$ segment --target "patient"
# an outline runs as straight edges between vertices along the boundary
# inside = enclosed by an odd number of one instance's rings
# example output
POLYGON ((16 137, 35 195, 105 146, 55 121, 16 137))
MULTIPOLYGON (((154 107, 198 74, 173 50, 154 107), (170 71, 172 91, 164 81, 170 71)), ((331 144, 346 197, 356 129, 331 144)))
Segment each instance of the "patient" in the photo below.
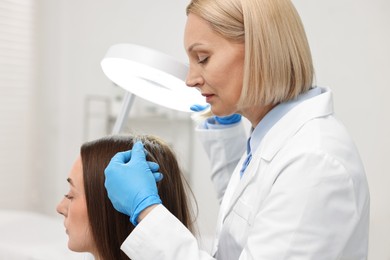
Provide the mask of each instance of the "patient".
POLYGON ((134 142, 141 140, 147 152, 147 160, 158 163, 160 167, 159 171, 164 174, 163 179, 157 183, 159 194, 163 204, 172 213, 189 229, 193 230, 192 210, 190 212, 190 202, 187 195, 189 189, 180 169, 176 158, 173 152, 166 143, 155 137, 146 135, 136 136, 131 135, 121 136, 117 135, 103 138, 83 144, 80 151, 80 155, 76 160, 67 179, 70 186, 70 190, 57 206, 57 212, 65 217, 64 224, 69 238, 68 245, 70 250, 78 252, 89 252, 97 259, 130 259, 120 250, 120 246, 134 228, 127 215, 122 214, 115 210, 108 198, 104 184, 105 177, 104 170, 113 156, 118 152, 131 149, 134 142))

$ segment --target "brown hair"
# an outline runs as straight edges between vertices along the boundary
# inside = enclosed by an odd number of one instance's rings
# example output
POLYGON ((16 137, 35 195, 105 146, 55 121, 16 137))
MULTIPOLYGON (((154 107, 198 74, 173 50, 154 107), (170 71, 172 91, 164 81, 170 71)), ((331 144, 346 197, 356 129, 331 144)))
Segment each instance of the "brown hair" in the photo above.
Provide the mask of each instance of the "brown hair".
POLYGON ((240 42, 245 44, 245 56, 243 86, 240 99, 237 105, 239 109, 254 106, 263 106, 289 100, 308 90, 313 85, 314 71, 311 54, 302 22, 291 0, 192 0, 187 7, 186 11, 187 15, 191 13, 207 21, 213 30, 224 38, 233 42, 240 42))
POLYGON ((147 160, 158 163, 160 167, 159 171, 163 173, 164 177, 161 181, 157 183, 159 195, 164 206, 184 224, 189 230, 193 231, 193 226, 192 211, 190 211, 190 202, 187 195, 190 191, 186 181, 180 169, 175 155, 168 145, 156 137, 147 135, 117 135, 106 137, 83 144, 81 148, 81 156, 83 171, 84 185, 87 204, 88 215, 92 233, 99 255, 104 259, 130 259, 119 249, 122 243, 134 228, 130 221, 128 216, 117 211, 113 207, 108 197, 104 184, 105 179, 104 170, 113 156, 118 152, 125 151, 131 149, 134 143, 139 140, 142 141, 147 152, 147 160))

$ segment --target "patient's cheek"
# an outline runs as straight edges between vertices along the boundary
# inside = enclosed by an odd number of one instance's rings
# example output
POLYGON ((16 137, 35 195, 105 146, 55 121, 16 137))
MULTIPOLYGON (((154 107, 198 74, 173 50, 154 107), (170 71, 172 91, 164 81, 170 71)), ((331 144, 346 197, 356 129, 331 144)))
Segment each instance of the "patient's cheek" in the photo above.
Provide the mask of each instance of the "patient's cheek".
POLYGON ((91 232, 89 227, 88 226, 82 228, 78 230, 77 234, 69 234, 69 238, 68 245, 69 249, 76 252, 86 252, 93 253, 96 247, 93 240, 91 232))

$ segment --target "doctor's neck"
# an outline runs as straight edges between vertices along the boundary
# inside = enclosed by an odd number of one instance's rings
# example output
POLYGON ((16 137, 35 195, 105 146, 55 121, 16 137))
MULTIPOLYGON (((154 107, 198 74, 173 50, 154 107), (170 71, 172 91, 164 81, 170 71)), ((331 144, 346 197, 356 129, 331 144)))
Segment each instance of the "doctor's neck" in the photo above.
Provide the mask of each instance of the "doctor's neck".
POLYGON ((242 109, 241 114, 250 121, 251 124, 253 129, 254 129, 270 110, 271 110, 278 104, 269 104, 271 105, 263 106, 255 106, 242 109))

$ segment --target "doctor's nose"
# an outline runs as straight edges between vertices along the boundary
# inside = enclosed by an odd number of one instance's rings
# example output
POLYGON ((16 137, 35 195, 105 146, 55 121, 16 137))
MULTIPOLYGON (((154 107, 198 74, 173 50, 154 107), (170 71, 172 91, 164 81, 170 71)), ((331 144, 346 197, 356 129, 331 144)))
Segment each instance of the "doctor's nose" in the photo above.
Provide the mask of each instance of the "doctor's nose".
POLYGON ((199 73, 197 73, 193 68, 192 70, 190 66, 190 68, 188 71, 186 79, 186 85, 189 87, 195 87, 199 88, 200 87, 204 84, 204 80, 199 73))

